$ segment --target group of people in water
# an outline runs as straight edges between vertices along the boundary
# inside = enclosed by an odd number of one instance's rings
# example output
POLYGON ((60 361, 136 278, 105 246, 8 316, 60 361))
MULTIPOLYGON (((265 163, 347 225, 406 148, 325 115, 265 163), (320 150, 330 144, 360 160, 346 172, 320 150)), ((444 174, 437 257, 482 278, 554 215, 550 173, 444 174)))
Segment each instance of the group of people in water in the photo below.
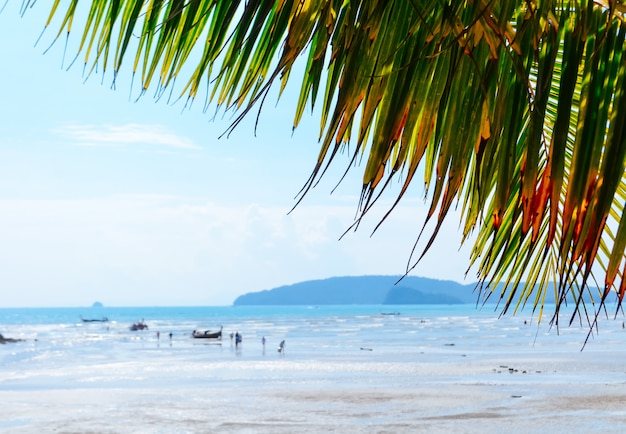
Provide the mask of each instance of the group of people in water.
MULTIPOLYGON (((157 340, 161 339, 160 338, 160 331, 158 331, 156 332, 157 340)), ((171 331, 169 334, 169 338, 171 342, 173 335, 173 334, 171 331)))
MULTIPOLYGON (((230 337, 231 343, 234 341, 236 347, 239 347, 243 340, 243 336, 238 331, 235 333, 230 333, 230 337)), ((279 353, 284 353, 285 349, 285 341, 284 339, 279 343, 278 350, 279 353)), ((261 340, 264 350, 267 342, 264 335, 261 340)), ((156 334, 157 340, 160 340, 160 331, 157 331, 156 334)), ((171 342, 173 335, 170 331, 169 336, 171 342)))
MULTIPOLYGON (((241 334, 237 331, 234 335, 231 331, 230 336, 231 342, 232 342, 234 338, 235 346, 238 347, 242 342, 243 338, 241 334)), ((285 340, 283 339, 280 343, 278 348, 278 352, 283 354, 285 347, 285 340)), ((265 336, 263 336, 261 340, 264 350, 267 342, 265 336)))
MULTIPOLYGON (((237 331, 234 336, 235 342, 235 346, 239 346, 240 343, 242 343, 242 339, 243 339, 242 335, 237 331)), ((231 343, 233 339, 233 336, 232 331, 230 335, 231 339, 231 343)))

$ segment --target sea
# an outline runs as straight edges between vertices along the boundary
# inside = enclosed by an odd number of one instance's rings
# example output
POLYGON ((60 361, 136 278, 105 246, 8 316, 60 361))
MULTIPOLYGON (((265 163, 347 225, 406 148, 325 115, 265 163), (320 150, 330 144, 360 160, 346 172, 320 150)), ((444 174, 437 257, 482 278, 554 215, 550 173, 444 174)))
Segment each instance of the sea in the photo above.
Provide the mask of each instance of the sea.
POLYGON ((111 307, 61 308, 0 308, 0 334, 20 341, 0 345, 0 432, 132 433, 207 432, 232 433, 351 432, 539 432, 550 426, 549 432, 620 432, 626 425, 626 333, 622 316, 602 315, 595 326, 583 318, 563 317, 558 328, 549 320, 554 307, 548 306, 541 323, 533 310, 503 315, 494 306, 456 305, 345 305, 337 306, 111 307), (221 341, 192 338, 193 330, 220 330, 224 332, 221 341), (131 324, 143 321, 149 328, 131 332, 131 324), (239 345, 231 336, 238 333, 243 337, 239 345))

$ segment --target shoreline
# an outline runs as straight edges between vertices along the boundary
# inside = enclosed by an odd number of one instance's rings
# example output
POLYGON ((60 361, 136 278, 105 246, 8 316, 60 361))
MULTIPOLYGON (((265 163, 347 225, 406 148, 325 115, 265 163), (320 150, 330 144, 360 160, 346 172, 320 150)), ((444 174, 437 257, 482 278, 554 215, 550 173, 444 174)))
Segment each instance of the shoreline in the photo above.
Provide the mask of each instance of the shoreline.
MULTIPOLYGON (((217 433, 222 434, 329 433, 528 433, 621 432, 626 424, 625 332, 620 322, 603 322, 601 330, 582 350, 587 331, 576 327, 561 330, 528 325, 523 317, 498 319, 461 310, 427 312, 417 309, 409 315, 387 316, 343 308, 337 311, 287 312, 281 310, 264 313, 234 311, 231 317, 219 317, 227 332, 238 330, 245 336, 240 346, 226 338, 218 345, 203 345, 189 335, 200 321, 169 309, 152 314, 150 332, 129 332, 126 321, 107 325, 74 323, 74 312, 68 312, 51 327, 37 318, 9 328, 6 335, 36 339, 4 346, 0 359, 0 433, 217 433), (285 352, 277 352, 278 342, 286 338, 285 352), (159 337, 157 331, 174 333, 172 338, 159 337)), ((142 318, 142 310, 129 312, 129 317, 142 318)), ((218 322, 210 317, 205 323, 218 322)))
POLYGON ((471 433, 534 432, 621 432, 626 418, 623 410, 626 394, 622 383, 608 384, 563 385, 555 390, 554 385, 516 385, 496 383, 492 384, 431 384, 425 387, 386 389, 363 387, 336 389, 291 386, 269 390, 251 386, 245 390, 247 396, 242 396, 242 390, 216 389, 110 389, 88 388, 35 391, 0 391, 2 402, 0 432, 22 433, 39 432, 147 433, 192 432, 237 433, 249 432, 270 433, 290 433, 301 431, 309 433, 338 432, 385 432, 402 433, 425 432, 434 433, 457 432, 471 433))
POLYGON ((404 433, 424 432, 435 433, 461 432, 465 433, 542 432, 621 432, 626 421, 623 405, 626 401, 626 372, 610 359, 611 347, 603 345, 602 351, 553 356, 548 348, 539 351, 480 354, 447 354, 440 363, 426 362, 319 362, 312 364, 284 358, 264 362, 241 360, 214 364, 202 370, 198 362, 183 366, 174 358, 167 367, 158 358, 140 363, 134 361, 110 366, 105 363, 91 365, 70 384, 63 380, 64 368, 52 368, 28 380, 16 379, 4 382, 0 395, 0 432, 15 433, 45 432, 138 433, 202 432, 223 433, 325 433, 329 432, 404 433), (127 378, 110 379, 109 373, 114 367, 126 372, 127 378))

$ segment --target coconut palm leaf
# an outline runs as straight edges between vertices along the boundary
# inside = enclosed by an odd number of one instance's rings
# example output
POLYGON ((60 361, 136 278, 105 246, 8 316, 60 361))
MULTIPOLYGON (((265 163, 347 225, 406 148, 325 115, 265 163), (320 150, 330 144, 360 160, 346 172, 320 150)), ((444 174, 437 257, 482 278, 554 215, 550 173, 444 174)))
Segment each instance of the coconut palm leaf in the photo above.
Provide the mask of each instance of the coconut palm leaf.
POLYGON ((619 1, 403 0, 274 0, 225 1, 221 0, 100 0, 78 6, 76 1, 54 2, 47 25, 73 36, 77 20, 82 19, 77 52, 83 55, 87 76, 99 65, 106 72, 113 64, 113 80, 132 54, 132 73, 141 76, 141 93, 154 86, 157 97, 181 79, 180 96, 193 100, 203 88, 214 106, 238 113, 234 126, 254 107, 261 104, 273 84, 283 89, 289 79, 300 81, 301 88, 294 115, 294 129, 307 109, 320 111, 320 150, 315 167, 301 194, 305 195, 348 142, 354 144, 351 162, 364 156, 362 191, 357 225, 395 178, 403 178, 396 204, 404 197, 422 167, 430 208, 406 271, 411 271, 436 239, 443 221, 454 206, 462 207, 464 240, 477 231, 470 265, 477 266, 481 294, 501 297, 503 312, 530 304, 542 313, 548 291, 556 292, 556 314, 568 300, 575 307, 573 317, 590 312, 585 303, 592 303, 596 315, 612 293, 620 303, 625 295, 626 251, 626 126, 625 8, 619 1), (293 66, 302 56, 305 69, 294 74, 293 66), (605 275, 598 291, 592 291, 599 273, 605 275), (435 228, 425 231, 431 219, 435 228))

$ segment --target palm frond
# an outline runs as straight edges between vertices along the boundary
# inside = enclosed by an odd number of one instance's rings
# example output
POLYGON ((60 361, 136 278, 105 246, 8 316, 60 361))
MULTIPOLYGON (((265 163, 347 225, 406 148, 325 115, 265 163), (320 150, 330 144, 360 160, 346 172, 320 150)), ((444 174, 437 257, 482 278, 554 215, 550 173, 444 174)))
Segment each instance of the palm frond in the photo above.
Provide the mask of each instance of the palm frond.
POLYGON ((132 70, 140 74, 142 92, 153 86, 158 97, 182 75, 181 97, 195 99, 203 84, 215 106, 240 113, 237 121, 262 100, 275 81, 283 90, 299 57, 305 58, 305 69, 297 74, 301 89, 294 115, 294 128, 298 125, 307 107, 321 106, 319 155, 314 169, 301 194, 307 194, 347 142, 355 141, 353 159, 365 155, 359 221, 374 206, 379 195, 398 175, 403 177, 397 201, 402 199, 422 166, 430 209, 425 223, 435 218, 435 227, 409 261, 407 272, 413 269, 435 240, 450 208, 462 205, 464 238, 478 230, 470 264, 478 267, 479 287, 490 295, 501 281, 503 312, 529 304, 542 310, 551 282, 556 293, 556 313, 569 298, 575 305, 575 314, 588 312, 585 303, 591 302, 597 315, 611 293, 621 302, 626 291, 626 223, 623 210, 626 199, 626 116, 625 7, 616 1, 438 1, 250 0, 245 2, 214 0, 101 0, 81 9, 74 0, 52 6, 48 26, 57 16, 59 32, 73 33, 79 13, 84 21, 77 51, 83 54, 89 72, 98 64, 106 71, 112 61, 114 80, 128 56, 134 54, 132 70), (598 294, 590 292, 591 283, 599 271, 606 275, 598 294))

